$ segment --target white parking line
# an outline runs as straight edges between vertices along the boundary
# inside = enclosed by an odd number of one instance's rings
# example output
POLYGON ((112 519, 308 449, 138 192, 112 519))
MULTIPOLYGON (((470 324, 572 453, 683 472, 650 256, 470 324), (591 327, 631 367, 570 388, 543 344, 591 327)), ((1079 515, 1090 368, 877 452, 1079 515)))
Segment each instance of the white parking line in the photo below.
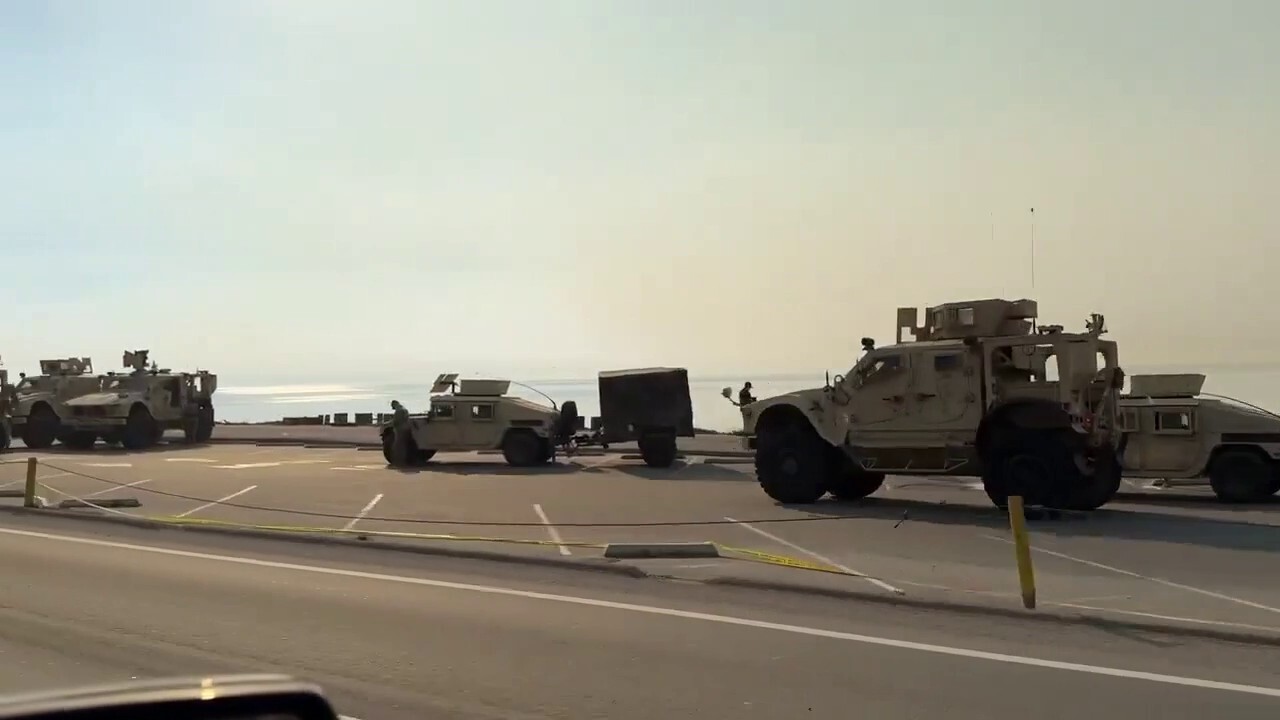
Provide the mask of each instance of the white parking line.
POLYGON ((812 637, 968 659, 1126 679, 1267 697, 1280 698, 1280 688, 1235 683, 1155 672, 1086 664, 854 633, 800 625, 766 621, 743 617, 571 595, 374 572, 219 554, 0 527, 0 534, 221 563, 416 586, 611 610, 641 615, 665 617, 812 637))
POLYGON ((88 467, 103 468, 123 468, 132 467, 132 463, 126 463, 128 462, 120 463, 98 462, 80 462, 79 465, 88 467))
POLYGON ((726 516, 725 519, 743 528, 804 554, 830 566, 852 575, 859 577, 882 589, 901 595, 906 594, 903 590, 878 579, 852 569, 824 556, 777 536, 748 524, 726 516))
POLYGON ((97 497, 113 491, 120 490, 130 487, 135 487, 152 481, 152 479, 145 479, 123 484, 80 496, 83 499, 97 497))
POLYGON ((349 530, 353 528, 357 522, 365 517, 385 495, 379 493, 367 504, 348 522, 344 525, 343 530, 349 530))
POLYGON ((252 485, 248 487, 214 501, 209 502, 177 515, 174 517, 181 518, 186 517, 202 510, 227 501, 255 489, 258 485, 252 485))
POLYGON ((557 529, 553 526, 540 504, 535 503, 533 506, 535 512, 546 527, 549 535, 552 541, 557 544, 560 554, 566 556, 572 555, 569 548, 562 544, 563 541, 559 534, 557 529))
POLYGON ((166 458, 165 462, 184 462, 207 463, 213 463, 218 461, 214 459, 193 457, 181 457, 179 458, 166 458))
MULTIPOLYGON (((67 476, 71 474, 67 472, 57 472, 44 475, 40 475, 36 477, 37 482, 67 476)), ((25 478, 17 480, 11 481, 0 485, 0 489, 8 488, 9 487, 20 484, 25 483, 25 478)))
MULTIPOLYGON (((1280 614, 1280 608, 1269 606, 1259 603, 1234 597, 1208 590, 1126 570, 1096 562, 1033 546, 1032 551, 1123 575, 1156 583, 1162 585, 1191 592, 1257 609, 1280 614)), ((984 538, 1012 544, 1012 540, 1002 537, 984 534, 984 538)))

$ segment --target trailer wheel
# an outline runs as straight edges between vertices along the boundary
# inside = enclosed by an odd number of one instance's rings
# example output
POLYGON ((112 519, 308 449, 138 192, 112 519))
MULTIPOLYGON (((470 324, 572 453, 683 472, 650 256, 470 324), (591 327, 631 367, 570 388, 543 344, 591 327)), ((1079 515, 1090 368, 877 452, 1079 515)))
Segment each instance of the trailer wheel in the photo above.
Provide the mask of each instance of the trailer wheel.
POLYGON ((508 464, 514 467, 528 467, 539 463, 543 452, 540 439, 531 432, 520 430, 512 430, 507 432, 502 444, 502 451, 504 458, 508 464))
POLYGON ((675 434, 661 433, 649 433, 641 435, 638 441, 639 451, 642 459, 648 467, 667 468, 673 465, 678 451, 675 434))
POLYGON ((1210 484, 1215 494, 1221 501, 1229 503, 1245 503, 1262 501, 1276 492, 1277 483, 1272 465, 1256 451, 1242 448, 1229 448, 1219 453, 1212 463, 1209 470, 1210 484))
POLYGON ((758 433, 755 463, 757 479, 766 495, 778 502, 786 504, 806 504, 815 502, 825 494, 829 468, 825 443, 809 427, 788 426, 765 429, 758 433))

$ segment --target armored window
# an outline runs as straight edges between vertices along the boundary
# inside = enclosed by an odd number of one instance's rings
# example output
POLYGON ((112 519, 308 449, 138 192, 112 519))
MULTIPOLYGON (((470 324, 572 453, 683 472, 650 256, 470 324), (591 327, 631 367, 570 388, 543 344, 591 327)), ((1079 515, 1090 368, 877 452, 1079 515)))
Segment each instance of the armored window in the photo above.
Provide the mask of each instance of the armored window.
POLYGON ((935 371, 941 372, 957 370, 962 366, 962 359, 960 354, 948 354, 944 355, 935 355, 933 359, 933 363, 935 371))
POLYGON ((963 326, 971 326, 975 324, 975 309, 970 307, 968 308, 961 308, 958 312, 958 323, 963 326))
POLYGON ((1193 414, 1189 411, 1156 411, 1155 416, 1155 432, 1170 434, 1190 434, 1193 430, 1193 414))
POLYGON ((864 382, 873 382, 893 374, 893 371, 900 369, 903 365, 902 356, 895 354, 874 358, 866 368, 861 372, 861 376, 864 382))
POLYGON ((494 417, 494 406, 491 404, 479 404, 471 406, 471 420, 492 420, 494 417))
POLYGON ((454 416, 454 408, 452 404, 442 403, 432 405, 431 414, 431 418, 448 419, 452 419, 454 416))

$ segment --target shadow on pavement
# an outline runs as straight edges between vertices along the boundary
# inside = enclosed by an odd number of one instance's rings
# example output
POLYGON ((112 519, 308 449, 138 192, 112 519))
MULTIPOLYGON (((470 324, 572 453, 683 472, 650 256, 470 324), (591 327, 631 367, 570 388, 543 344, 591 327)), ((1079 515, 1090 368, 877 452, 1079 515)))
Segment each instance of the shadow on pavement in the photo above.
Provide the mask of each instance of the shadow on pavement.
MULTIPOLYGON (((1247 550, 1273 552, 1280 547, 1280 527, 1234 521, 1144 512, 1132 509, 1104 509, 1089 513, 1064 513, 1056 518, 1028 518, 1032 533, 1060 537, 1094 537, 1195 545, 1231 550, 1247 550)), ((996 508, 907 499, 870 497, 856 502, 826 500, 803 506, 778 505, 811 514, 851 518, 872 518, 896 522, 921 522, 940 525, 966 525, 1008 532, 1007 515, 996 508)))

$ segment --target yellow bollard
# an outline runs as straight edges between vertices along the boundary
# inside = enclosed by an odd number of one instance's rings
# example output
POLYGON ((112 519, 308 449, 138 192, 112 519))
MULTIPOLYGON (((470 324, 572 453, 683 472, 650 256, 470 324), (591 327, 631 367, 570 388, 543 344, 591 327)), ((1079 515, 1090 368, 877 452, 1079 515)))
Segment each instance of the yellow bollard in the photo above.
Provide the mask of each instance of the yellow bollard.
POLYGON ((1023 603, 1025 608, 1034 610, 1036 602, 1035 583, 1028 534, 1025 521, 1025 511, 1022 497, 1017 495, 1008 497, 1008 509, 1011 529, 1014 541, 1017 566, 1023 603))
POLYGON ((38 465, 38 459, 35 457, 28 457, 25 489, 24 496, 24 506, 28 508, 33 508, 37 507, 36 494, 36 481, 38 465))

